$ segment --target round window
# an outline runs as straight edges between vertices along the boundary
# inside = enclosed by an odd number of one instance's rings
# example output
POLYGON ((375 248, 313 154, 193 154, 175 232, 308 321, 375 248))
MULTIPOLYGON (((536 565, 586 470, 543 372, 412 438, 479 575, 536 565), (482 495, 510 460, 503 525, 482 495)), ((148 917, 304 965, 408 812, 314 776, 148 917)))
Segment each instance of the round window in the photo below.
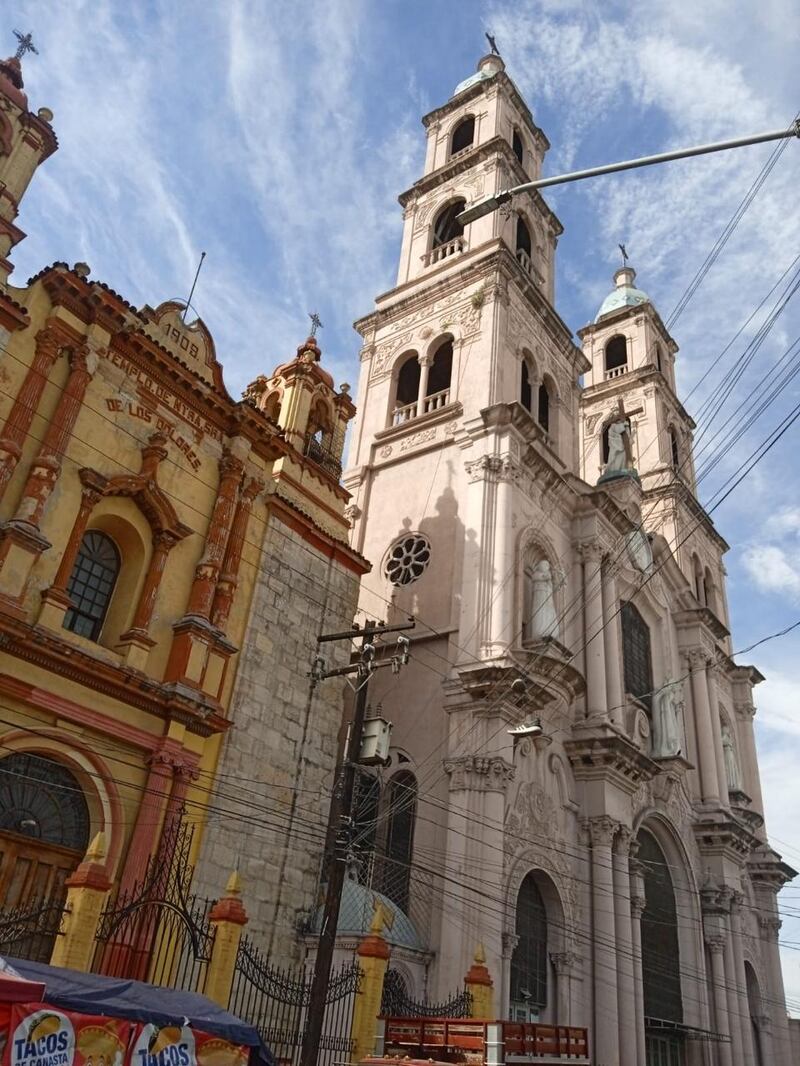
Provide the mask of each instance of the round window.
POLYGON ((396 586, 408 585, 419 578, 429 564, 431 552, 430 544, 426 537, 419 534, 412 534, 403 537, 391 547, 385 567, 385 573, 392 584, 396 586))

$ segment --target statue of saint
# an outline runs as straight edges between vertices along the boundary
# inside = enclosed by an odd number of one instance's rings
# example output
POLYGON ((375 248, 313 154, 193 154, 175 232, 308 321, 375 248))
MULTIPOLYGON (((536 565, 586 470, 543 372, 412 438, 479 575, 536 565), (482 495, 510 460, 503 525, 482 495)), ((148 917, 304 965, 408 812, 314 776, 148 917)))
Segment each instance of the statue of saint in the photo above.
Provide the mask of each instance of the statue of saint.
POLYGON ((652 756, 658 758, 674 757, 681 754, 681 741, 680 718, 683 709, 682 686, 681 682, 669 679, 654 693, 652 707, 652 756))
POLYGON ((529 623, 527 629, 528 638, 540 638, 557 636, 558 630, 558 621, 554 596, 554 578, 551 566, 547 559, 543 559, 535 564, 530 573, 531 591, 529 623))
POLYGON ((611 424, 608 428, 608 457, 603 474, 630 469, 631 465, 628 459, 628 445, 631 427, 629 419, 619 419, 611 424))
POLYGON ((741 777, 734 740, 727 724, 722 724, 722 742, 726 777, 729 791, 741 791, 741 777))

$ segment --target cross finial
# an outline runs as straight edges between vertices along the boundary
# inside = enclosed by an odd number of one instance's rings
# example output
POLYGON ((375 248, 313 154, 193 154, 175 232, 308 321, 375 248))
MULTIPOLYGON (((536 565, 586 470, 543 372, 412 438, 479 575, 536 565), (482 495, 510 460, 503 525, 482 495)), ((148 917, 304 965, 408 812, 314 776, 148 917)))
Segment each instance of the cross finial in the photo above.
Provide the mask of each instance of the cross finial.
POLYGON ((311 321, 311 329, 310 336, 315 337, 318 329, 323 328, 323 324, 321 321, 317 312, 309 312, 309 317, 311 321))
POLYGON ((23 34, 17 30, 13 31, 19 43, 14 57, 19 61, 28 52, 38 54, 38 49, 34 46, 31 33, 23 34))
POLYGON ((627 266, 627 264, 629 257, 624 244, 620 243, 618 246, 621 252, 623 261, 623 268, 627 266))
POLYGON ((485 31, 485 35, 488 41, 490 46, 491 54, 500 55, 494 36, 485 31))

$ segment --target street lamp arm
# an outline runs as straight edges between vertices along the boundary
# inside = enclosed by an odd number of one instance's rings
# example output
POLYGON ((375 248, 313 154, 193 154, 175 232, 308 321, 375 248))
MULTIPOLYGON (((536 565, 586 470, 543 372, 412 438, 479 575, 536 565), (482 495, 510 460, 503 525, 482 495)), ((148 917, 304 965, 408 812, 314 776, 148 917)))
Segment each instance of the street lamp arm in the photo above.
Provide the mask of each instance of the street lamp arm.
POLYGON ((497 192, 472 205, 456 216, 456 220, 463 226, 495 210, 509 201, 516 194, 612 173, 644 167, 679 159, 707 154, 749 145, 793 137, 800 137, 800 118, 787 129, 776 130, 721 142, 717 142, 604 165, 524 183, 509 189, 497 192))

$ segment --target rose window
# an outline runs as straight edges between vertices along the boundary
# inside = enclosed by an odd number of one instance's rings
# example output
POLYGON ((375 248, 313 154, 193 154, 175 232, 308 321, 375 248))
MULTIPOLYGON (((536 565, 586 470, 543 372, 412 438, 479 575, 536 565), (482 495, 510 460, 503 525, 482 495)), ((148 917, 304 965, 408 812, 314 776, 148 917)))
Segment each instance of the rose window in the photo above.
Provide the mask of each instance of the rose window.
POLYGON ((404 537, 397 541, 391 549, 385 567, 385 574, 394 586, 404 586, 416 581, 422 574, 429 564, 431 552, 430 543, 423 535, 413 534, 404 537))

